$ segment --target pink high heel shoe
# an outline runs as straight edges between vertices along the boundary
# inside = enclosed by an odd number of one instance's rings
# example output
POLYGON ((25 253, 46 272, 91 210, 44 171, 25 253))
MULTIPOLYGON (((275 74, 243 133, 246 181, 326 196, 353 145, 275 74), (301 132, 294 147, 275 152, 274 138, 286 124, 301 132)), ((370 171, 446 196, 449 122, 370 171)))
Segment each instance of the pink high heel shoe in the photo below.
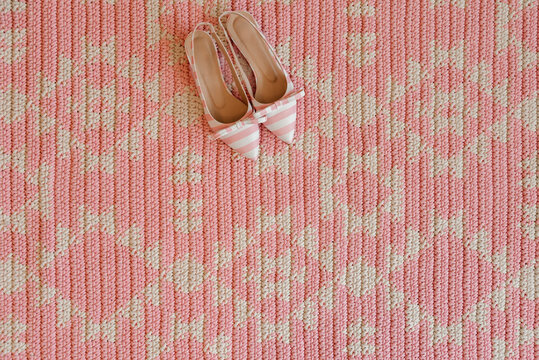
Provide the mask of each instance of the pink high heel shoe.
POLYGON ((221 140, 244 157, 251 159, 257 159, 259 152, 259 124, 267 119, 263 114, 254 112, 241 81, 238 76, 234 66, 225 48, 219 39, 212 25, 208 23, 199 23, 187 37, 185 41, 185 48, 197 89, 203 105, 205 118, 213 132, 212 137, 221 140), (222 53, 232 73, 233 79, 240 96, 240 100, 227 89, 218 58, 217 48, 222 53), (202 27, 207 27, 208 31, 201 30, 202 27))
POLYGON ((265 126, 283 141, 289 144, 293 142, 296 124, 297 100, 304 96, 304 90, 295 90, 292 81, 277 56, 275 51, 261 31, 257 23, 249 13, 242 11, 230 11, 222 14, 218 19, 229 43, 230 48, 250 97, 253 106, 258 116, 266 117, 265 126), (254 93, 251 85, 240 64, 233 45, 237 47, 250 66, 255 76, 256 88, 254 93))

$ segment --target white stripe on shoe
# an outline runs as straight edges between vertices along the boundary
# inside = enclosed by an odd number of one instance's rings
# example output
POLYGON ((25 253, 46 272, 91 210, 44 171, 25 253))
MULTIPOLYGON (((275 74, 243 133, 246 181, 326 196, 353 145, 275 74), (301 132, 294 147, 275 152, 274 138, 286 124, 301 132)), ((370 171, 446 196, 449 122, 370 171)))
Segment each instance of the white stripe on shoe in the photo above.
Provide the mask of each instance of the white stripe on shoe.
POLYGON ((296 113, 294 112, 295 113, 291 114, 284 118, 272 124, 267 124, 265 125, 269 130, 273 132, 294 122, 295 122, 296 118, 296 113))
POLYGON ((253 142, 258 141, 259 137, 259 135, 258 131, 254 131, 249 135, 245 136, 238 140, 231 143, 228 143, 227 138, 223 138, 224 141, 227 142, 230 147, 234 149, 238 149, 243 147, 253 142))
POLYGON ((287 105, 285 109, 278 112, 274 114, 271 118, 268 115, 268 119, 264 125, 275 135, 285 142, 289 144, 293 142, 297 113, 296 103, 295 101, 289 106, 287 105))
POLYGON ((290 103, 286 104, 272 112, 267 115, 268 120, 269 120, 275 116, 295 106, 296 105, 296 101, 291 101, 290 103))
POLYGON ((255 160, 258 158, 259 152, 259 148, 258 146, 251 151, 241 154, 245 157, 250 159, 255 160))

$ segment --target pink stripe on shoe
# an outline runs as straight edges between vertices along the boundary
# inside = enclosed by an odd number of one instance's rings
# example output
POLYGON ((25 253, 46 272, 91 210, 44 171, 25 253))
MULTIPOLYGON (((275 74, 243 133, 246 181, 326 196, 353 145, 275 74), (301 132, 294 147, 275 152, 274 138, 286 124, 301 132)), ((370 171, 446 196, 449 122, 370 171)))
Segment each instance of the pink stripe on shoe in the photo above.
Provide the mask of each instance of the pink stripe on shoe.
POLYGON ((278 129, 274 130, 272 130, 272 133, 277 136, 281 136, 286 134, 289 132, 294 130, 295 128, 295 122, 292 122, 278 129))
POLYGON ((258 131, 258 127, 259 126, 256 125, 252 126, 246 126, 245 128, 238 131, 230 134, 231 135, 224 135, 221 139, 226 142, 226 143, 231 144, 249 136, 254 133, 258 131))
POLYGON ((295 124, 296 116, 297 115, 293 114, 285 118, 266 127, 272 132, 276 132, 275 131, 290 124, 295 124))
POLYGON ((266 122, 266 126, 274 124, 279 121, 291 115, 295 114, 297 110, 295 105, 291 107, 275 114, 276 115, 272 115, 268 116, 268 118, 266 122))
POLYGON ((254 140, 247 144, 239 148, 234 149, 241 154, 244 154, 251 151, 259 146, 259 143, 258 138, 255 140, 254 140))
POLYGON ((243 138, 232 143, 229 143, 230 146, 235 149, 240 148, 251 142, 256 141, 258 141, 259 137, 259 135, 257 131, 256 133, 252 133, 251 135, 244 137, 243 138))

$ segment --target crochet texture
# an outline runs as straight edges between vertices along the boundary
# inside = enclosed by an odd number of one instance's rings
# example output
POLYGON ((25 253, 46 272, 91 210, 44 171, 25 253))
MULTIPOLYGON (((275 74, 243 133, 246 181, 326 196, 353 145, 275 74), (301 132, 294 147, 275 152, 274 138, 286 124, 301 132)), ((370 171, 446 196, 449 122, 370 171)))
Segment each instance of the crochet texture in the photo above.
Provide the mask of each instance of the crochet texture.
POLYGON ((8 359, 115 359, 534 359, 539 355, 538 178, 538 1, 493 0, 350 1, 344 0, 107 0, 50 1, 0 0, 0 357, 8 359), (262 127, 260 159, 256 163, 237 156, 224 142, 211 140, 185 56, 183 40, 200 20, 215 23, 221 11, 242 8, 252 13, 280 55, 296 86, 307 92, 299 103, 296 143, 288 146, 262 127))

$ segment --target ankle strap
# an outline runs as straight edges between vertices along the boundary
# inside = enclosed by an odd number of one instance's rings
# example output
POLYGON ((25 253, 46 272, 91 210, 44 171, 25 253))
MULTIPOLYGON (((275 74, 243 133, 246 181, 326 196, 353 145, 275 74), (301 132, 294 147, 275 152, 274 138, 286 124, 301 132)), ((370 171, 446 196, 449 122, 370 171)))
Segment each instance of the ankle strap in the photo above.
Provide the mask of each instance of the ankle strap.
POLYGON ((256 102, 251 84, 241 65, 237 54, 235 50, 225 25, 224 22, 230 15, 238 15, 245 19, 256 28, 256 24, 254 24, 246 17, 242 14, 236 11, 227 11, 222 13, 219 17, 219 24, 223 31, 236 65, 238 69, 238 71, 242 78, 248 93, 251 99, 256 102))
MULTIPOLYGON (((208 33, 215 43, 225 59, 229 68, 230 68, 236 87, 244 103, 246 103, 248 107, 248 113, 251 109, 251 105, 241 80, 238 76, 236 69, 225 47, 219 38, 212 24, 205 22, 201 22, 194 27, 193 34, 197 31, 202 31, 208 33), (206 27, 210 30, 203 30, 202 27, 206 27)), ((191 51, 193 58, 193 67, 195 63, 194 41, 191 41, 191 51)))
POLYGON ((264 35, 260 30, 258 24, 254 22, 245 15, 245 12, 241 11, 225 11, 219 17, 219 23, 224 33, 237 67, 242 78, 245 84, 245 86, 255 107, 268 105, 258 102, 255 98, 252 86, 248 78, 242 68, 228 32, 226 28, 225 21, 231 15, 237 15, 248 21, 259 34, 263 40, 285 75, 287 82, 287 94, 294 89, 292 88, 288 89, 290 82, 289 76, 282 63, 281 63, 277 54, 264 35))

